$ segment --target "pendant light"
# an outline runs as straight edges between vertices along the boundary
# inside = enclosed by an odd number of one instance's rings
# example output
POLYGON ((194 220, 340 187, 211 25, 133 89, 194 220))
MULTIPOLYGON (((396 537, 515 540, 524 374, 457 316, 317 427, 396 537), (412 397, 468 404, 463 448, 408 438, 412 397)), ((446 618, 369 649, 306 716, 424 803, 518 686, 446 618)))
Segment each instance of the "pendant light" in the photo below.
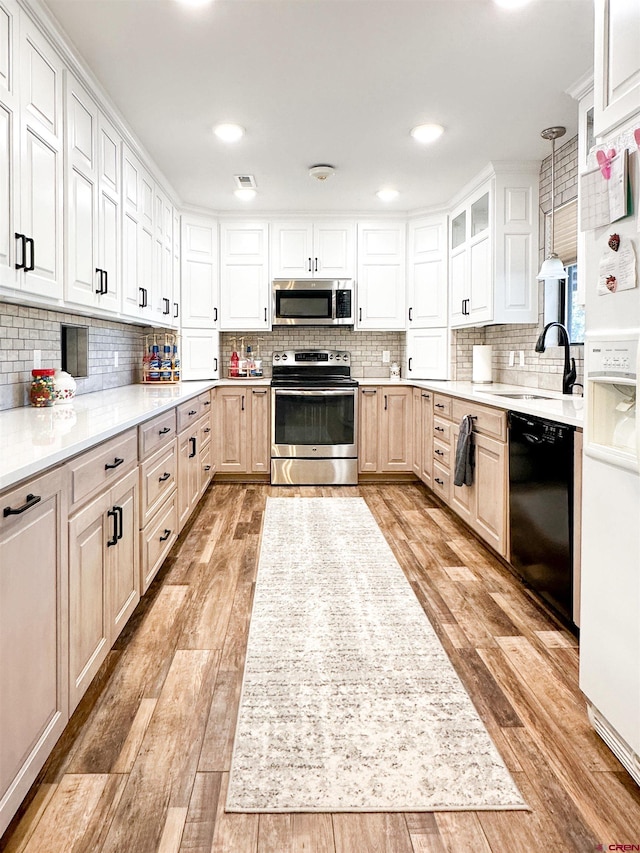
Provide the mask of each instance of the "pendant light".
POLYGON ((543 281, 548 280, 556 280, 565 278, 566 274, 562 261, 554 251, 554 219, 555 197, 555 140, 565 135, 567 128, 560 126, 555 126, 546 129, 541 132, 541 137, 551 141, 552 148, 551 159, 551 229, 550 252, 546 259, 545 259, 537 276, 537 280, 543 281))

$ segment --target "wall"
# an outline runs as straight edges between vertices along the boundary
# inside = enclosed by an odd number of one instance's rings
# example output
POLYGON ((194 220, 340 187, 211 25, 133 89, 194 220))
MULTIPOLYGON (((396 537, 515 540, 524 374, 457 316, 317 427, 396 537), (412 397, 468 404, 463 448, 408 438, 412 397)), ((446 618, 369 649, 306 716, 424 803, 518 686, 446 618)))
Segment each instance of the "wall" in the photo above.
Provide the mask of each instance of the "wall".
POLYGON ((341 349, 351 353, 352 375, 356 378, 389 378, 389 364, 382 363, 382 352, 387 349, 390 353, 390 362, 397 362, 402 365, 405 355, 405 332, 355 332, 349 329, 312 327, 305 328, 297 327, 281 329, 267 333, 239 335, 224 332, 221 336, 222 376, 227 377, 227 368, 234 343, 241 346, 241 337, 245 338, 244 344, 258 345, 265 375, 270 375, 271 358, 274 351, 288 349, 341 349))
POLYGON ((34 349, 41 349, 41 367, 58 369, 61 365, 61 324, 86 326, 89 330, 89 354, 88 377, 77 379, 77 395, 130 384, 140 381, 140 368, 144 344, 144 328, 137 326, 74 315, 64 312, 39 309, 0 302, 0 410, 29 405, 29 392, 34 349), (119 368, 114 368, 114 352, 118 352, 119 368))
MULTIPOLYGON (((493 346, 493 381, 551 390, 561 391, 564 360, 564 350, 560 347, 548 347, 545 353, 539 354, 534 351, 535 343, 544 325, 542 291, 540 286, 539 301, 539 320, 537 324, 515 325, 498 325, 471 329, 455 330, 452 335, 452 351, 453 379, 471 380, 472 344, 489 344, 493 346), (509 353, 513 349, 516 353, 516 366, 509 368, 509 353), (519 365, 518 352, 524 350, 524 366, 519 365)), ((555 158, 555 208, 577 197, 578 185, 578 136, 557 148, 555 158)), ((542 162, 540 185, 540 262, 544 256, 544 217, 551 209, 551 156, 542 162)), ((583 346, 572 346, 571 355, 575 358, 578 382, 582 382, 583 370, 583 346)))

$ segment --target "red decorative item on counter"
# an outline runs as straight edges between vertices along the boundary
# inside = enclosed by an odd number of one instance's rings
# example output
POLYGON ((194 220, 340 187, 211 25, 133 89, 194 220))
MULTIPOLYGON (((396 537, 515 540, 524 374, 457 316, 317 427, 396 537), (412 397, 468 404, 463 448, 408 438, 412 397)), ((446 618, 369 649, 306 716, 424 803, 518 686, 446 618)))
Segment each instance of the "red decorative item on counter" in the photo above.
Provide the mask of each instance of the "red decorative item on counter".
POLYGON ((30 402, 33 407, 46 407, 53 406, 55 400, 54 379, 55 369, 34 369, 32 372, 32 379, 30 391, 30 402))

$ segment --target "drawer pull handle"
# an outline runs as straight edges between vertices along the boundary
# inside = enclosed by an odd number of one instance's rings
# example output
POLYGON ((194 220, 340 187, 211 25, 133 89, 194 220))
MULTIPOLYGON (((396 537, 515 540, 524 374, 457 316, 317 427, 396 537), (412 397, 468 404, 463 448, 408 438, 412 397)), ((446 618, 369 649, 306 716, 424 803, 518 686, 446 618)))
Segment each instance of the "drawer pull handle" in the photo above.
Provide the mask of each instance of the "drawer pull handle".
POLYGON ((208 427, 203 430, 204 434, 207 434, 212 430, 208 427))
POLYGON ((166 472, 160 477, 159 478, 159 482, 164 482, 169 479, 171 475, 170 472, 166 472))
POLYGON ((208 400, 203 403, 204 406, 210 406, 211 404, 211 402, 212 401, 208 400))
POLYGON ((170 432, 171 430, 171 428, 167 426, 158 432, 159 435, 164 435, 170 432))
POLYGON ((445 405, 443 404, 435 404, 435 407, 440 409, 444 409, 445 407, 445 405))
POLYGON ((21 506, 15 509, 9 506, 5 507, 3 511, 3 517, 7 517, 11 515, 17 515, 24 512, 41 501, 41 497, 33 494, 28 494, 26 498, 26 502, 21 506))
POLYGON ((436 425, 434 429, 439 432, 445 432, 445 429, 441 427, 437 426, 436 425))
POLYGON ((211 469, 211 465, 205 465, 204 467, 204 471, 207 472, 209 472, 211 469))
POLYGON ((252 394, 255 395, 266 395, 268 391, 264 390, 258 390, 252 389, 252 394))
POLYGON ((105 463, 105 470, 115 469, 116 468, 123 464, 124 460, 123 458, 115 457, 114 462, 112 463, 105 463))
POLYGON ((436 454, 440 456, 444 456, 445 454, 444 452, 436 448, 435 453, 436 454))
POLYGON ((374 395, 377 394, 377 390, 375 389, 362 389, 362 393, 366 395, 366 394, 370 394, 374 395))
POLYGON ((158 538, 162 542, 167 540, 170 536, 172 531, 169 529, 165 529, 164 531, 164 535, 158 538))
POLYGON ((197 410, 191 410, 189 411, 188 412, 188 416, 192 416, 196 414, 197 414, 197 410))
POLYGON ((430 399, 430 395, 425 393, 422 393, 421 396, 426 399, 428 400, 430 399))
POLYGON ((435 482, 440 485, 442 486, 444 485, 444 481, 443 480, 439 478, 435 478, 435 482))

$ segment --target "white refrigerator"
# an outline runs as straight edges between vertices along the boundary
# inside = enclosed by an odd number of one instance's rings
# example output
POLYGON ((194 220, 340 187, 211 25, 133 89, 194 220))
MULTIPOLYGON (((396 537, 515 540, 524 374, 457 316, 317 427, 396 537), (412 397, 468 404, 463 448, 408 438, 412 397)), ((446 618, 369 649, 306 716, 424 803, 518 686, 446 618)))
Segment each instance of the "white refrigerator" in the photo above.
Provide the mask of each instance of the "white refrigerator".
MULTIPOLYGON (((586 320, 585 353, 585 405, 581 563, 580 643, 580 686, 585 695, 592 725, 640 785, 640 433, 636 420, 636 391, 639 366, 640 304, 640 238, 638 211, 640 205, 639 154, 632 130, 640 125, 640 115, 619 133, 596 147, 604 150, 628 148, 633 215, 587 232, 585 243, 585 288, 586 320), (614 252, 615 234, 620 238, 618 253, 614 252)), ((592 165, 599 165, 592 153, 592 165)))

